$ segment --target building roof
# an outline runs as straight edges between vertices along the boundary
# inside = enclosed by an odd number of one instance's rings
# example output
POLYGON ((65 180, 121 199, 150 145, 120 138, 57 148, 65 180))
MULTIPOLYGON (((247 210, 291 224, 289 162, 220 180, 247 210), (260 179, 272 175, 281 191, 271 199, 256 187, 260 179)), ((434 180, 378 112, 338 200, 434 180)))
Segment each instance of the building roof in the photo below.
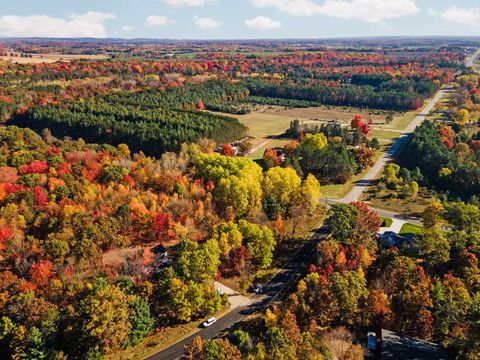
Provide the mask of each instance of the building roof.
POLYGON ((163 254, 167 253, 167 249, 161 244, 150 249, 151 252, 156 255, 163 254))
POLYGON ((395 233, 395 232, 388 231, 386 232, 380 236, 380 245, 384 248, 390 248, 395 247, 400 248, 406 245, 412 245, 413 243, 413 234, 408 234, 403 236, 395 233))
POLYGON ((399 359, 404 360, 447 360, 447 355, 444 349, 440 345, 425 341, 405 336, 400 335, 394 332, 382 329, 381 360, 395 360, 399 359))

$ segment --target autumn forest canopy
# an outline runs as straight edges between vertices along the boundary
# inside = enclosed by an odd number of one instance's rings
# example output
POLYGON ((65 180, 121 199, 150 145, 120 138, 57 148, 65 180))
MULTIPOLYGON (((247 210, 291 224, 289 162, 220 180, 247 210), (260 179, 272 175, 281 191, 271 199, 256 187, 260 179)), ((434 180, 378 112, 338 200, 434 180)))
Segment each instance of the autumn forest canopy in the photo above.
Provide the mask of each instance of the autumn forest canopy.
POLYGON ((196 330, 206 319, 233 311, 235 320, 209 341, 197 336, 178 352, 188 360, 372 360, 376 354, 366 346, 368 332, 376 345, 382 328, 434 344, 454 360, 476 360, 480 354, 480 76, 476 67, 465 66, 480 42, 463 39, 418 39, 377 40, 188 42, 7 39, 0 41, 0 359, 86 360, 139 358, 159 352, 196 330), (410 124, 418 124, 411 134, 405 134, 410 124))
POLYGON ((231 142, 245 137, 246 129, 233 118, 203 112, 207 109, 237 114, 242 103, 256 103, 289 106, 293 103, 301 107, 325 105, 397 111, 406 111, 420 108, 425 100, 450 79, 461 63, 460 55, 447 48, 438 53, 428 52, 394 56, 376 51, 362 53, 356 52, 324 50, 305 51, 297 53, 281 52, 274 56, 249 55, 238 53, 213 53, 209 56, 200 53, 192 58, 169 58, 161 60, 142 60, 138 59, 60 62, 48 64, 14 64, 5 62, 0 65, 0 114, 3 120, 18 125, 38 129, 49 128, 54 135, 80 137, 91 142, 103 141, 115 145, 126 143, 135 151, 143 151, 148 154, 159 155, 166 151, 178 150, 181 143, 196 141, 201 138, 210 138, 219 143, 231 142))

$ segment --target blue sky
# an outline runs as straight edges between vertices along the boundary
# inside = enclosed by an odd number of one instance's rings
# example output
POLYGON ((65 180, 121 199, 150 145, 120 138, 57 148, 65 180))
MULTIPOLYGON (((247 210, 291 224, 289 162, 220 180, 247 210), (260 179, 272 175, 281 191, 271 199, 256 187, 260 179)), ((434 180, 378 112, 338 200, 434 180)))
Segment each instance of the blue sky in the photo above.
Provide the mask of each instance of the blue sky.
POLYGON ((480 0, 75 0, 0 0, 0 36, 85 37, 99 37, 197 39, 295 38, 316 38, 353 36, 416 35, 480 35, 480 0))

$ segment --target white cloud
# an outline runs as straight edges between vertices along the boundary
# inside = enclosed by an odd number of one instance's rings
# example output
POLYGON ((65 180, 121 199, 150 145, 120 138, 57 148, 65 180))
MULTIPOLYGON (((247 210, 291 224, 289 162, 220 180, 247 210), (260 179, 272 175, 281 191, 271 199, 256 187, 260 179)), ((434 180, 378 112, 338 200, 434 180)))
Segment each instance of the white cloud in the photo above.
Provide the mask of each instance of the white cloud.
POLYGON ((207 5, 207 4, 215 2, 217 0, 165 0, 166 3, 171 6, 176 7, 185 7, 183 6, 191 7, 195 7, 207 5))
POLYGON ((145 25, 149 27, 158 26, 165 26, 172 25, 176 23, 176 21, 165 16, 154 15, 150 15, 145 18, 145 25))
POLYGON ((440 14, 441 17, 447 21, 467 25, 473 27, 480 27, 480 8, 473 7, 468 9, 455 6, 452 6, 440 14))
POLYGON ((291 15, 300 16, 312 16, 319 13, 320 6, 314 2, 310 0, 253 0, 253 5, 259 8, 263 8, 270 7, 276 8, 281 11, 287 13, 291 15))
POLYGON ((206 30, 211 30, 217 28, 220 24, 220 22, 211 18, 205 17, 199 17, 195 16, 194 19, 195 24, 200 28, 206 30))
POLYGON ((272 19, 268 17, 260 16, 258 16, 253 19, 245 21, 245 25, 248 27, 255 29, 262 30, 266 30, 278 28, 282 26, 281 22, 272 19))
POLYGON ((126 32, 130 32, 134 30, 134 27, 125 25, 126 26, 122 26, 121 30, 126 32))
POLYGON ((369 23, 382 23, 386 20, 411 15, 417 14, 419 10, 416 4, 415 0, 353 0, 349 1, 345 0, 327 0, 320 4, 312 0, 252 0, 254 5, 260 8, 271 7, 276 8, 280 11, 297 16, 308 16, 321 15, 349 20, 354 19, 369 23))
POLYGON ((435 10, 431 8, 427 8, 429 9, 427 10, 429 15, 434 16, 438 15, 438 12, 435 10))
POLYGON ((31 15, 27 16, 5 15, 0 17, 0 35, 4 36, 13 37, 63 37, 67 38, 72 37, 95 37, 102 38, 107 37, 107 30, 105 24, 107 20, 115 19, 115 15, 111 13, 105 13, 90 11, 83 14, 72 14, 65 19, 61 18, 52 17, 45 15, 31 15))

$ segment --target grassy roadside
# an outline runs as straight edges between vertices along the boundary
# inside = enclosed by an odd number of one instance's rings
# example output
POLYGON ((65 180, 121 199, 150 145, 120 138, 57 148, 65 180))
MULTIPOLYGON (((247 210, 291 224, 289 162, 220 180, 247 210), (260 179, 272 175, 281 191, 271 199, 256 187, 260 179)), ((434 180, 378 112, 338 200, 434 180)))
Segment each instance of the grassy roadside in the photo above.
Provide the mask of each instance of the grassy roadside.
POLYGON ((141 343, 105 357, 106 360, 131 360, 144 359, 152 355, 157 352, 162 350, 188 337, 200 329, 198 328, 199 322, 192 322, 185 324, 181 324, 171 327, 158 329, 155 333, 145 338, 141 343))

